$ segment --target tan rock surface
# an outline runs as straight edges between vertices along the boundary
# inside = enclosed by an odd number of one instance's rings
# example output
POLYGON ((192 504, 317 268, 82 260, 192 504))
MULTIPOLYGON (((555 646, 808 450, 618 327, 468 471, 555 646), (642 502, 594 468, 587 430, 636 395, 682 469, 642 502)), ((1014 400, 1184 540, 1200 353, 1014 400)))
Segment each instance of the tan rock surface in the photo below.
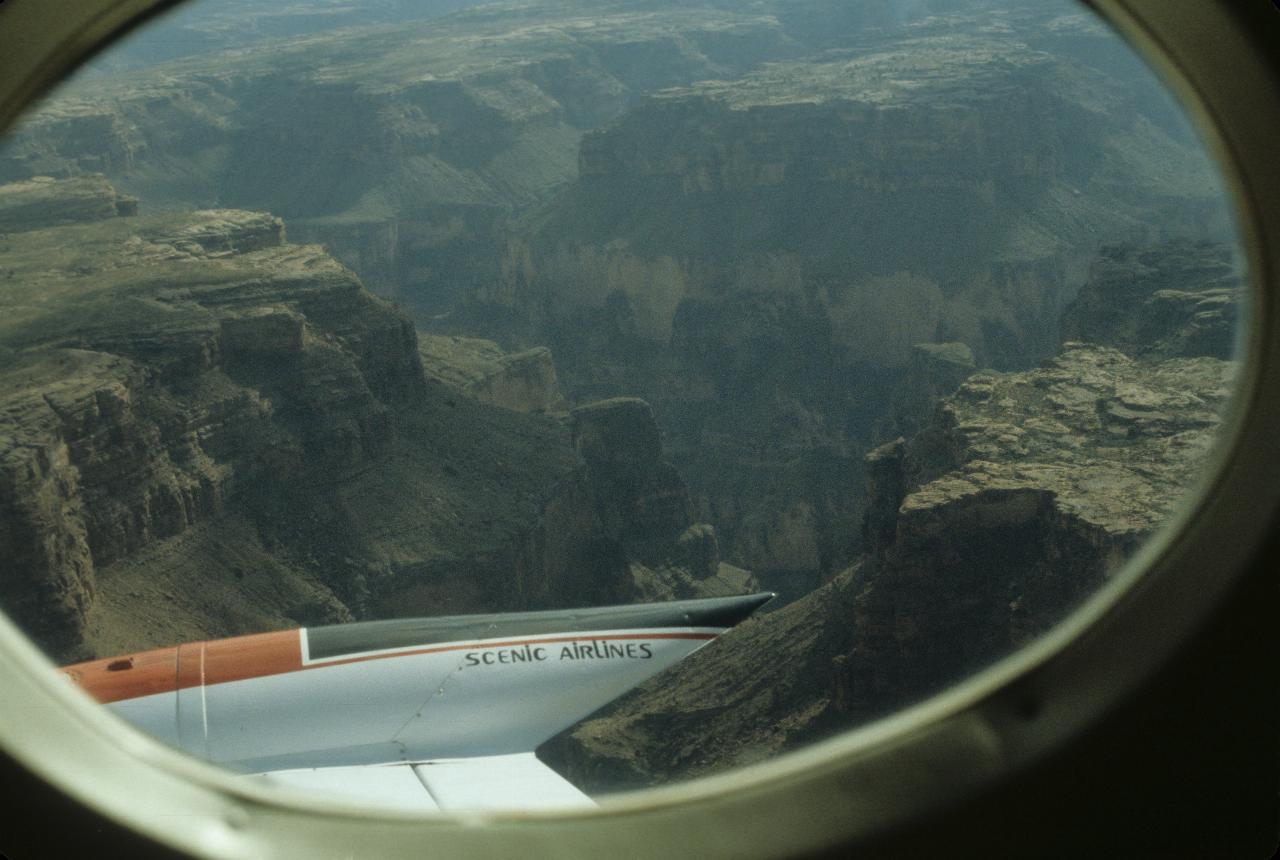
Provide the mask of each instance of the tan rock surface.
POLYGON ((1027 372, 974 374, 939 404, 933 418, 909 444, 899 439, 870 452, 866 556, 820 589, 775 612, 762 614, 546 746, 542 754, 559 768, 600 792, 720 771, 757 760, 882 715, 945 687, 1044 633, 1104 584, 1141 543, 1172 517, 1212 456, 1237 365, 1214 357, 1134 359, 1110 347, 1068 342, 1058 356, 1027 372))
POLYGON ((9 231, 17 232, 66 224, 88 222, 136 214, 137 200, 116 192, 106 178, 100 175, 90 175, 71 179, 59 180, 45 176, 39 176, 23 181, 0 185, 0 233, 9 231))
MULTIPOLYGON (((280 219, 259 213, 219 210, 100 220, 11 234, 0 246, 0 270, 11 273, 0 300, 0 498, 6 528, 0 538, 0 603, 39 642, 63 659, 175 641, 364 616, 511 607, 498 557, 519 545, 556 478, 572 467, 567 435, 552 423, 504 418, 500 411, 433 398, 423 376, 413 328, 405 317, 364 290, 355 275, 318 247, 287 244, 280 219), (428 586, 438 569, 471 586, 444 601, 428 586)), ((53 183, 77 200, 77 184, 53 183)))
POLYGON ((418 348, 426 375, 429 379, 454 388, 482 402, 519 412, 545 412, 562 411, 566 404, 558 384, 553 357, 549 349, 541 347, 507 353, 493 341, 418 332, 418 348))

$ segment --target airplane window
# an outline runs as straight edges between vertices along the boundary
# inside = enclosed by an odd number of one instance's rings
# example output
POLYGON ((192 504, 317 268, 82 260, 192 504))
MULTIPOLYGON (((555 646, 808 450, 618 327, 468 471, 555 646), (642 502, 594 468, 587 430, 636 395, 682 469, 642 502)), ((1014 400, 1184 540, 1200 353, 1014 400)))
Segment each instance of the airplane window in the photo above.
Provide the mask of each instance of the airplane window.
POLYGON ((71 679, 126 720, 179 749, 258 779, 405 809, 583 808, 609 793, 682 781, 765 760, 913 705, 1045 635, 1100 590, 1181 507, 1211 462, 1240 364, 1247 273, 1218 171, 1177 103, 1123 41, 1083 7, 1061 0, 475 2, 201 0, 160 18, 85 65, 0 142, 0 557, 0 605, 71 679))

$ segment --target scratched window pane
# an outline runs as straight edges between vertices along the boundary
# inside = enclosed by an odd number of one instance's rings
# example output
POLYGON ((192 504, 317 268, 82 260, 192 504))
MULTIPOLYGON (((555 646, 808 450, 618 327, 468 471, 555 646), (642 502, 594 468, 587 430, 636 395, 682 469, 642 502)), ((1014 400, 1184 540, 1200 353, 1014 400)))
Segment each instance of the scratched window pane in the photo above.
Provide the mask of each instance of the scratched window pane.
POLYGON ((1172 516, 1210 459, 1239 363, 1245 275, 1220 177, 1181 109, 1123 42, 1085 9, 1063 0, 470 2, 204 0, 160 18, 93 60, 27 115, 0 145, 0 606, 82 687, 127 720, 185 751, 263 778, 400 808, 584 806, 612 791, 663 784, 758 761, 923 700, 1044 634, 1104 584, 1172 516))

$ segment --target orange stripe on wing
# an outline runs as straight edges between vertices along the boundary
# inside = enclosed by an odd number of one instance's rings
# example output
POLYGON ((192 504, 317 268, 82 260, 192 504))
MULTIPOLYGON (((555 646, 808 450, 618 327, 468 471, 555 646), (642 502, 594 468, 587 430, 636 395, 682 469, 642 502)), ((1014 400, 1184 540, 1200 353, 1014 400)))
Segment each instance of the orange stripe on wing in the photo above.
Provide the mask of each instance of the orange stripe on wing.
POLYGON ((661 640, 710 640, 719 635, 714 633, 647 633, 600 635, 574 635, 481 642, 462 642, 387 653, 369 653, 302 665, 299 631, 295 629, 207 642, 194 643, 121 657, 76 664, 61 669, 102 704, 196 686, 203 682, 206 686, 312 669, 394 658, 456 651, 589 641, 661 640), (204 648, 204 664, 200 666, 198 655, 200 648, 204 648))
POLYGON ((61 669, 102 704, 199 686, 295 671, 302 669, 299 631, 294 629, 206 642, 188 643, 178 646, 72 665, 61 669), (203 666, 200 659, 201 648, 204 652, 203 666))
POLYGON ((297 629, 205 642, 204 682, 206 686, 257 677, 292 672, 303 668, 301 655, 300 634, 297 629))
POLYGON ((124 656, 75 664, 61 669, 97 700, 105 703, 175 690, 178 673, 179 647, 167 647, 124 656))

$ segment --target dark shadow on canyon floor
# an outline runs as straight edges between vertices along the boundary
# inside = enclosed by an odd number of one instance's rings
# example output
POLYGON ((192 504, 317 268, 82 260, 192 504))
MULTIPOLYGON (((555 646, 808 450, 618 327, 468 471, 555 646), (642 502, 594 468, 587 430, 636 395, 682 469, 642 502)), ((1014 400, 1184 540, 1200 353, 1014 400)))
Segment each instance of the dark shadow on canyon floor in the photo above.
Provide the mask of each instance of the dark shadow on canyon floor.
POLYGON ((207 0, 101 59, 38 108, 0 148, 0 603, 54 658, 65 661, 203 638, 357 619, 590 605, 778 590, 778 605, 550 743, 541 754, 593 792, 646 785, 746 764, 914 702, 1042 634, 1094 591, 1167 519, 1209 455, 1234 378, 1243 278, 1217 173, 1169 96, 1110 30, 1066 2, 666 2, 293 4, 285 11, 234 0, 207 0))

